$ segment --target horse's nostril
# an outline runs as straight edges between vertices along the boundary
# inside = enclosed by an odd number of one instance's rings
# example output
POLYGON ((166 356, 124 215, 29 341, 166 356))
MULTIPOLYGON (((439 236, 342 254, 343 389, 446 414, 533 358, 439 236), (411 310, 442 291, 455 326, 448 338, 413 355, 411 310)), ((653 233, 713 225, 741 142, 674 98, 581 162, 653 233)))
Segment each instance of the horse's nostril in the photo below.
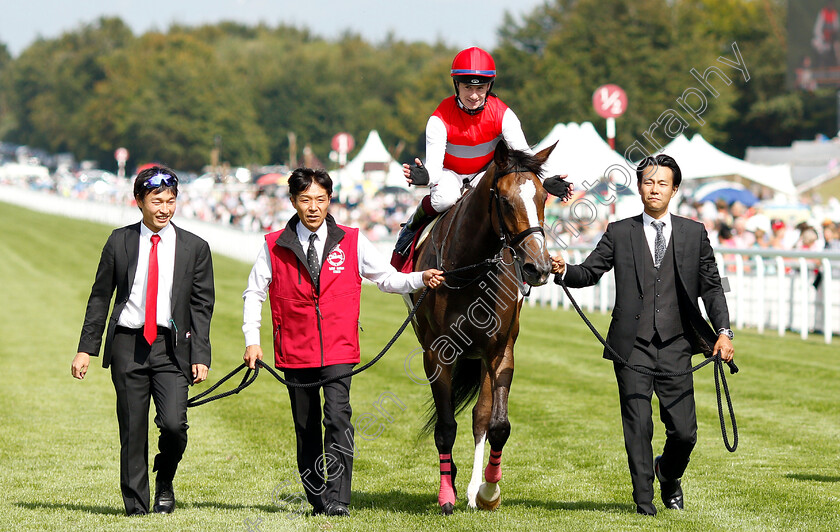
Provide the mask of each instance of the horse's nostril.
POLYGON ((528 263, 523 266, 523 272, 528 275, 531 276, 535 276, 539 274, 538 270, 534 264, 533 264, 528 263))

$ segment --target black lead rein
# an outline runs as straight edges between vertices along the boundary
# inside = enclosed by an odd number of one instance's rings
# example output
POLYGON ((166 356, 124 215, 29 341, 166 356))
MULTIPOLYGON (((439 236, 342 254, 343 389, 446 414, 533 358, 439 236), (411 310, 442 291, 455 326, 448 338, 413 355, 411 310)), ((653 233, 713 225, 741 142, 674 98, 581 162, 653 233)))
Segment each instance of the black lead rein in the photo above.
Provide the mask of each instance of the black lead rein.
MULTIPOLYGON (((707 358, 702 362, 687 370, 676 372, 656 372, 644 367, 630 364, 623 360, 604 339, 586 316, 571 294, 563 279, 560 277, 560 285, 577 312, 592 332, 604 347, 612 360, 638 373, 654 377, 673 377, 686 375, 696 371, 714 361, 714 373, 719 417, 722 435, 725 446, 729 452, 735 452, 738 445, 738 430, 728 386, 723 368, 723 362, 719 353, 707 358), (723 387, 733 431, 733 443, 729 444, 722 404, 720 380, 723 384, 723 387)), ((728 365, 732 374, 738 373, 739 369, 733 361, 728 361, 728 365)))
MULTIPOLYGON (((237 394, 255 381, 259 374, 261 368, 266 370, 276 379, 284 385, 295 388, 314 388, 352 376, 366 370, 380 360, 401 335, 416 313, 420 305, 430 289, 426 287, 418 298, 409 314, 392 338, 375 358, 364 365, 347 373, 312 383, 297 383, 287 381, 271 367, 261 360, 257 360, 253 370, 244 362, 208 389, 188 399, 187 406, 192 407, 199 406, 226 397, 237 394), (243 369, 247 369, 239 385, 233 389, 210 397, 206 397, 243 369)), ((475 264, 443 272, 443 276, 451 275, 480 268, 488 268, 499 261, 498 256, 475 264)))

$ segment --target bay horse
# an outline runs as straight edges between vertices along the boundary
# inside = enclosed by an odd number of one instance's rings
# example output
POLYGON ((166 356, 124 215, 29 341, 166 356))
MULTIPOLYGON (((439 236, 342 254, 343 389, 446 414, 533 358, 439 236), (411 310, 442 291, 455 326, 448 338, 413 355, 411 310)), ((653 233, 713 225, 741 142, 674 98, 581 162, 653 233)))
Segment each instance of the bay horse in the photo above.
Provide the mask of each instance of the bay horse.
POLYGON ((469 189, 432 229, 424 244, 417 250, 416 271, 435 268, 447 271, 481 263, 485 265, 450 275, 437 290, 428 292, 414 319, 413 327, 424 352, 424 368, 431 387, 433 401, 423 433, 433 432, 440 460, 440 486, 438 500, 443 515, 451 515, 456 498, 455 480, 457 471, 452 455, 457 426, 455 416, 478 397, 472 412, 475 451, 472 477, 468 487, 468 505, 493 511, 500 504, 501 454, 510 433, 507 404, 514 366, 514 344, 518 335, 523 283, 536 287, 547 282, 551 267, 543 228, 546 193, 539 178, 543 165, 555 146, 551 146, 534 155, 510 149, 501 139, 495 149, 493 160, 475 187, 469 189), (490 442, 491 452, 481 483, 485 440, 490 442))

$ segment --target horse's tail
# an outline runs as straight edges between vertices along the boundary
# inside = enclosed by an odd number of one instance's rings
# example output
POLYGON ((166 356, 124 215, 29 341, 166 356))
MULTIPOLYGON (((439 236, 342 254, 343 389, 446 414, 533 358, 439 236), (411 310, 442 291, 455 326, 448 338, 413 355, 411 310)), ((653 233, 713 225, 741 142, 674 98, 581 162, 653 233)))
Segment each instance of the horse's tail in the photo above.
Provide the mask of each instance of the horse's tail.
MULTIPOLYGON (((451 393, 453 409, 456 416, 470 405, 477 396, 480 390, 481 380, 481 368, 482 360, 478 358, 457 357, 453 365, 451 393)), ((427 410, 427 420, 421 431, 421 435, 428 435, 433 433, 438 417, 434 402, 432 399, 427 410)))

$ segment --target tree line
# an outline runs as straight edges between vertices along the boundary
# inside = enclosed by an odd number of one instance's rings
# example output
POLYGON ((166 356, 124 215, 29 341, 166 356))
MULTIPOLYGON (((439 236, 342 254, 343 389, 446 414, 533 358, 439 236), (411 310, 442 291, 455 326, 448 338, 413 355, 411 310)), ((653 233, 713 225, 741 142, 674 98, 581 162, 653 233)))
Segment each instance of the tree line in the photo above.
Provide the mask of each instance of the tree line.
MULTIPOLYGON (((222 160, 237 165, 289 162, 290 148, 308 146, 324 161, 333 135, 342 130, 350 133, 361 143, 370 129, 376 129, 398 160, 407 161, 424 154, 424 124, 440 100, 453 92, 448 69, 457 49, 438 43, 405 42, 392 37, 373 45, 351 31, 330 39, 293 26, 246 25, 228 22, 196 27, 173 25, 166 31, 135 35, 120 18, 101 18, 51 39, 39 39, 14 58, 0 44, 0 139, 115 165, 112 154, 117 145, 129 148, 135 165, 157 160, 180 170, 198 170, 210 162, 214 148, 222 160)), ((715 97, 709 97, 701 121, 686 119, 685 134, 699 133, 728 152, 739 156, 750 145, 788 145, 792 140, 835 133, 835 91, 791 92, 785 86, 785 1, 776 0, 552 0, 517 20, 508 15, 498 29, 499 45, 491 51, 497 63, 498 77, 494 91, 518 113, 528 140, 536 144, 557 122, 592 121, 604 135, 604 122, 592 108, 592 93, 601 83, 616 83, 626 90, 629 110, 618 121, 617 148, 623 151, 639 140, 666 109, 677 109, 675 102, 687 88, 699 85, 691 70, 702 73, 720 57, 733 58, 733 42, 741 53, 750 79, 730 69, 732 84, 710 76, 715 97)))

